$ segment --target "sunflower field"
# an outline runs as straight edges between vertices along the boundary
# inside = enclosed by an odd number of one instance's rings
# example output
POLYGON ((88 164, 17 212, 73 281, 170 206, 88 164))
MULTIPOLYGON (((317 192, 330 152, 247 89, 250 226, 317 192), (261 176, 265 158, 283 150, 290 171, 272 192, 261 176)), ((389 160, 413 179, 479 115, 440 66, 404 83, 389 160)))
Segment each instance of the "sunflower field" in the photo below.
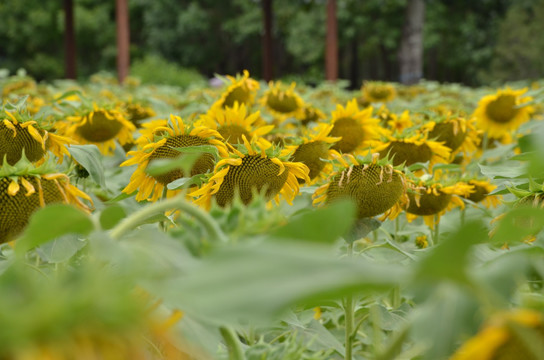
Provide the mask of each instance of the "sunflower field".
POLYGON ((359 90, 349 91, 342 81, 309 86, 302 83, 260 82, 246 72, 221 78, 221 86, 195 85, 183 90, 174 86, 144 85, 129 76, 121 87, 113 77, 97 74, 86 83, 64 80, 41 84, 23 73, 0 77, 0 156, 0 360, 123 359, 224 359, 241 360, 356 359, 489 360, 544 359, 544 121, 544 81, 519 82, 498 88, 471 88, 424 81, 412 86, 366 81, 359 90))

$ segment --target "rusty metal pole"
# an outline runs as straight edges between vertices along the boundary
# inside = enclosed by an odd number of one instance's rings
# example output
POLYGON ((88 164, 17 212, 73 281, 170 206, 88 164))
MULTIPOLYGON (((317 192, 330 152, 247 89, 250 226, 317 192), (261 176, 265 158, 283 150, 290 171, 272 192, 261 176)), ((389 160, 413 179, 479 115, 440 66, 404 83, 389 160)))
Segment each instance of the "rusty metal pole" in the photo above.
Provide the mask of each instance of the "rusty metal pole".
POLYGON ((130 36, 128 6, 128 0, 116 0, 116 14, 117 36, 117 67, 119 84, 122 84, 124 80, 129 74, 130 59, 129 50, 130 36))
POLYGON ((266 82, 270 81, 274 78, 273 71, 273 63, 272 40, 272 0, 262 0, 263 22, 264 27, 262 43, 263 59, 263 77, 266 82))
POLYGON ((336 81, 338 77, 338 32, 337 27, 336 4, 336 0, 327 0, 327 20, 326 43, 326 79, 330 81, 336 81))
POLYGON ((65 26, 64 37, 65 59, 65 78, 70 79, 76 79, 76 49, 75 40, 74 19, 74 15, 73 0, 64 0, 64 18, 65 26))

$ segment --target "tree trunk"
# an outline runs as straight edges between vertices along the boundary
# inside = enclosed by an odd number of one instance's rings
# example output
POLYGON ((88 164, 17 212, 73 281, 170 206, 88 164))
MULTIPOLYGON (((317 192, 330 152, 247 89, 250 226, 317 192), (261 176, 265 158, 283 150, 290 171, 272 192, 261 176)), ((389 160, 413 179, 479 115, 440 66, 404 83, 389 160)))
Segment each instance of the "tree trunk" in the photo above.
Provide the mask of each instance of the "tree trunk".
POLYGON ((402 33, 401 44, 399 52, 400 76, 400 82, 404 84, 413 84, 418 82, 423 76, 423 32, 425 5, 424 0, 409 0, 406 8, 404 25, 402 33))
POLYGON ((74 15, 73 0, 64 0, 65 33, 64 34, 65 62, 65 77, 68 79, 76 79, 76 49, 75 40, 74 19, 74 15))
POLYGON ((263 21, 264 29, 262 42, 263 60, 263 77, 266 82, 273 80, 273 63, 272 40, 272 0, 262 0, 263 21))
POLYGON ((124 80, 129 74, 130 58, 129 52, 130 34, 129 23, 128 4, 128 0, 116 0, 116 12, 117 34, 117 66, 119 83, 122 84, 124 80))
POLYGON ((326 79, 330 81, 336 81, 338 77, 338 40, 337 27, 336 4, 336 0, 327 0, 327 21, 326 44, 326 79))
POLYGON ((350 75, 350 89, 359 89, 361 85, 361 80, 359 72, 359 62, 358 49, 359 51, 358 37, 356 36, 351 39, 351 52, 350 75))

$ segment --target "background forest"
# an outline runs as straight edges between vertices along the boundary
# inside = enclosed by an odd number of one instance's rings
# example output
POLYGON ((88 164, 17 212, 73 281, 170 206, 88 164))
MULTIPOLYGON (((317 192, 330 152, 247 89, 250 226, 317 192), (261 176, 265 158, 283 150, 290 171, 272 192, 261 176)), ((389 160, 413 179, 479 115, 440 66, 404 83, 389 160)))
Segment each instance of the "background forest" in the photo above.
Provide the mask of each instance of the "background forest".
MULTIPOLYGON (((131 73, 146 82, 159 82, 182 86, 203 76, 210 77, 215 73, 233 74, 247 68, 256 78, 262 78, 262 9, 260 0, 231 0, 227 1, 205 0, 130 0, 131 73)), ((544 53, 544 0, 428 0, 425 4, 424 33, 424 78, 444 82, 458 82, 473 86, 498 82, 541 77, 544 73, 544 62, 539 54, 544 53)), ((398 51, 407 0, 338 0, 339 76, 350 81, 352 87, 359 87, 362 80, 398 81, 398 51)), ((64 74, 63 39, 64 33, 63 2, 55 0, 9 0, 0 2, 0 67, 14 72, 21 67, 38 80, 62 78, 64 74)), ((275 77, 293 78, 316 84, 323 79, 326 15, 326 0, 273 0, 273 44, 275 77)), ((74 0, 78 79, 83 79, 101 70, 114 72, 116 55, 115 2, 110 0, 74 0)))

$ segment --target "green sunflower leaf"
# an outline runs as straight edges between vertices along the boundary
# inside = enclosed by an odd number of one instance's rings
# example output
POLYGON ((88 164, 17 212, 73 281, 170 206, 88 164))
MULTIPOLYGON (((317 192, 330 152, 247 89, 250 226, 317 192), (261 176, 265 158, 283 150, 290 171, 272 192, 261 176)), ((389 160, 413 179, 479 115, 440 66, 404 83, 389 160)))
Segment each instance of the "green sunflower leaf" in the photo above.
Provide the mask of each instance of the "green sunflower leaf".
POLYGON ((19 254, 23 254, 27 251, 66 234, 79 234, 84 235, 90 233, 94 227, 92 220, 86 213, 70 205, 60 204, 54 204, 39 210, 33 214, 26 229, 21 237, 16 243, 15 251, 19 254))
POLYGON ((326 207, 315 210, 305 212, 293 219, 286 225, 276 230, 270 236, 281 239, 296 239, 311 242, 332 243, 346 233, 351 227, 354 221, 355 215, 355 204, 351 201, 344 200, 336 202, 326 207))
POLYGON ((96 145, 71 145, 68 149, 71 155, 79 164, 85 168, 95 182, 103 188, 107 188, 106 187, 104 172, 104 167, 101 161, 103 157, 96 145))

